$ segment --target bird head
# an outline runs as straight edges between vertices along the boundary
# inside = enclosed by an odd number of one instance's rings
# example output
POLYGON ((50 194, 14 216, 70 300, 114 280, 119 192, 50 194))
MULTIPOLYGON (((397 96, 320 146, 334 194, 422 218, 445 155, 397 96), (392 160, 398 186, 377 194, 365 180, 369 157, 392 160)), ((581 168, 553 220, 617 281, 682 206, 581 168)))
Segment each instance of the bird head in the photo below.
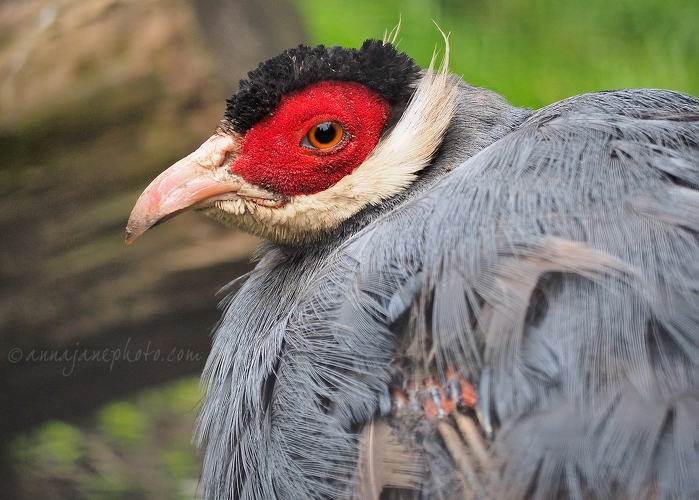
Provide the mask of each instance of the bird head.
POLYGON ((456 108, 456 83, 446 74, 446 61, 439 71, 420 69, 410 57, 396 50, 390 43, 369 39, 358 49, 298 46, 262 63, 240 83, 240 90, 230 98, 223 118, 213 135, 195 151, 159 175, 143 192, 132 211, 126 230, 126 242, 130 243, 149 228, 189 209, 196 209, 226 224, 285 245, 300 245, 319 240, 365 208, 378 205, 406 190, 429 164, 438 149, 456 108))

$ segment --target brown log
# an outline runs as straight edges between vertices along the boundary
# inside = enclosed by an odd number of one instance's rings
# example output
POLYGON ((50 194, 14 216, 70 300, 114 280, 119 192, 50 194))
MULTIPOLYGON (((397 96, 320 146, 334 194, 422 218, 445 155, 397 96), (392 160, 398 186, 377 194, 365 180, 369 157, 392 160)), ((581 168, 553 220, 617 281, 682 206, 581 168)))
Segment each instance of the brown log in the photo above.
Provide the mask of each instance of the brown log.
POLYGON ((201 370, 209 350, 211 329, 219 317, 217 291, 249 268, 249 254, 258 242, 195 214, 187 214, 149 234, 130 247, 123 245, 124 227, 133 203, 151 178, 209 137, 223 113, 224 98, 235 90, 239 78, 257 62, 305 39, 290 2, 268 1, 176 0, 52 2, 48 0, 13 0, 0 3, 0 232, 0 432, 0 444, 17 432, 54 418, 76 421, 109 400, 201 370), (158 360, 143 358, 145 350, 161 352, 158 360))

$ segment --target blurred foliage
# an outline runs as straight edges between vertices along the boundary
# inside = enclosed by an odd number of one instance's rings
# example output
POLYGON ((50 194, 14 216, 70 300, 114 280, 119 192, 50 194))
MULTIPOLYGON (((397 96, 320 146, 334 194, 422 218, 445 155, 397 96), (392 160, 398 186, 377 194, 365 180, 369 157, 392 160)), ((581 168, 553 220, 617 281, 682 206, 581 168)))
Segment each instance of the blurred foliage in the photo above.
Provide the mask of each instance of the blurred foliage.
POLYGON ((75 469, 78 462, 84 455, 86 443, 85 438, 79 429, 66 423, 58 421, 52 421, 46 423, 31 436, 20 436, 15 442, 14 450, 21 463, 33 465, 51 474, 62 475, 70 475, 75 469))
POLYGON ((470 83, 492 89, 504 95, 514 104, 536 108, 578 93, 597 90, 634 87, 654 87, 675 89, 699 96, 699 1, 693 0, 386 0, 296 0, 313 43, 359 46, 364 39, 381 37, 400 22, 399 48, 412 56, 423 66, 427 67, 435 48, 443 54, 444 43, 432 20, 450 37, 450 69, 470 83))
POLYGON ((15 437, 11 449, 24 491, 29 498, 43 496, 50 498, 79 498, 104 500, 124 498, 161 499, 193 498, 196 492, 199 470, 198 458, 190 442, 193 425, 201 399, 197 378, 187 378, 162 387, 145 390, 131 399, 110 403, 97 412, 93 421, 77 426, 58 421, 48 422, 32 432, 15 437))
POLYGON ((115 443, 121 445, 129 446, 143 441, 145 436, 148 420, 147 415, 138 409, 135 405, 125 401, 120 401, 109 404, 99 413, 100 427, 103 433, 115 443))

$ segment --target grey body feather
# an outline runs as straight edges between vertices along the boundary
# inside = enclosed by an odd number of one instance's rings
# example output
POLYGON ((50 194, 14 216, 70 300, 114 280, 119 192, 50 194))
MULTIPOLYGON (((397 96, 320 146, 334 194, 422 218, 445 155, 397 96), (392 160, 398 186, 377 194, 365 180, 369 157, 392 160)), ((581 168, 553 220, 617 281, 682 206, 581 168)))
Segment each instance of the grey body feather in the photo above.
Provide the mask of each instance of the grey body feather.
POLYGON ((259 263, 239 289, 227 299, 205 374, 208 392, 200 417, 198 439, 206 445, 202 492, 210 498, 349 498, 356 494, 358 459, 368 453, 360 442, 370 421, 383 417, 421 461, 407 463, 405 471, 423 471, 405 485, 388 484, 383 497, 438 498, 699 498, 699 101, 676 92, 633 90, 579 95, 533 113, 509 106, 494 93, 462 84, 457 114, 431 167, 409 191, 377 207, 367 208, 323 243, 301 248, 267 245, 261 252, 259 263), (493 470, 474 469, 483 476, 481 492, 467 489, 430 421, 417 416, 403 420, 391 407, 390 387, 433 374, 444 382, 446 370, 456 370, 477 388, 484 425, 493 432, 488 451, 493 470))

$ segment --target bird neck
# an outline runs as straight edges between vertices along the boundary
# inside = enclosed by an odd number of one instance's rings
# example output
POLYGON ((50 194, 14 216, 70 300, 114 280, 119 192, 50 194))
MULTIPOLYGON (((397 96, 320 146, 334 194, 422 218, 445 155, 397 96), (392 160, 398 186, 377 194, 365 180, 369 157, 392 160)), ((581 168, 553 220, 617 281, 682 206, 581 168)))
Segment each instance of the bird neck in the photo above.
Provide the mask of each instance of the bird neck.
POLYGON ((340 245, 380 216, 418 196, 436 182, 451 171, 461 167, 465 161, 515 129, 532 114, 532 110, 512 106, 500 95, 492 91, 460 82, 458 86, 458 95, 456 112, 431 163, 421 171, 416 180, 404 190, 376 205, 368 205, 331 231, 319 234, 317 238, 301 245, 289 245, 278 243, 270 243, 262 249, 278 248, 283 254, 295 259, 308 255, 326 254, 340 245))

